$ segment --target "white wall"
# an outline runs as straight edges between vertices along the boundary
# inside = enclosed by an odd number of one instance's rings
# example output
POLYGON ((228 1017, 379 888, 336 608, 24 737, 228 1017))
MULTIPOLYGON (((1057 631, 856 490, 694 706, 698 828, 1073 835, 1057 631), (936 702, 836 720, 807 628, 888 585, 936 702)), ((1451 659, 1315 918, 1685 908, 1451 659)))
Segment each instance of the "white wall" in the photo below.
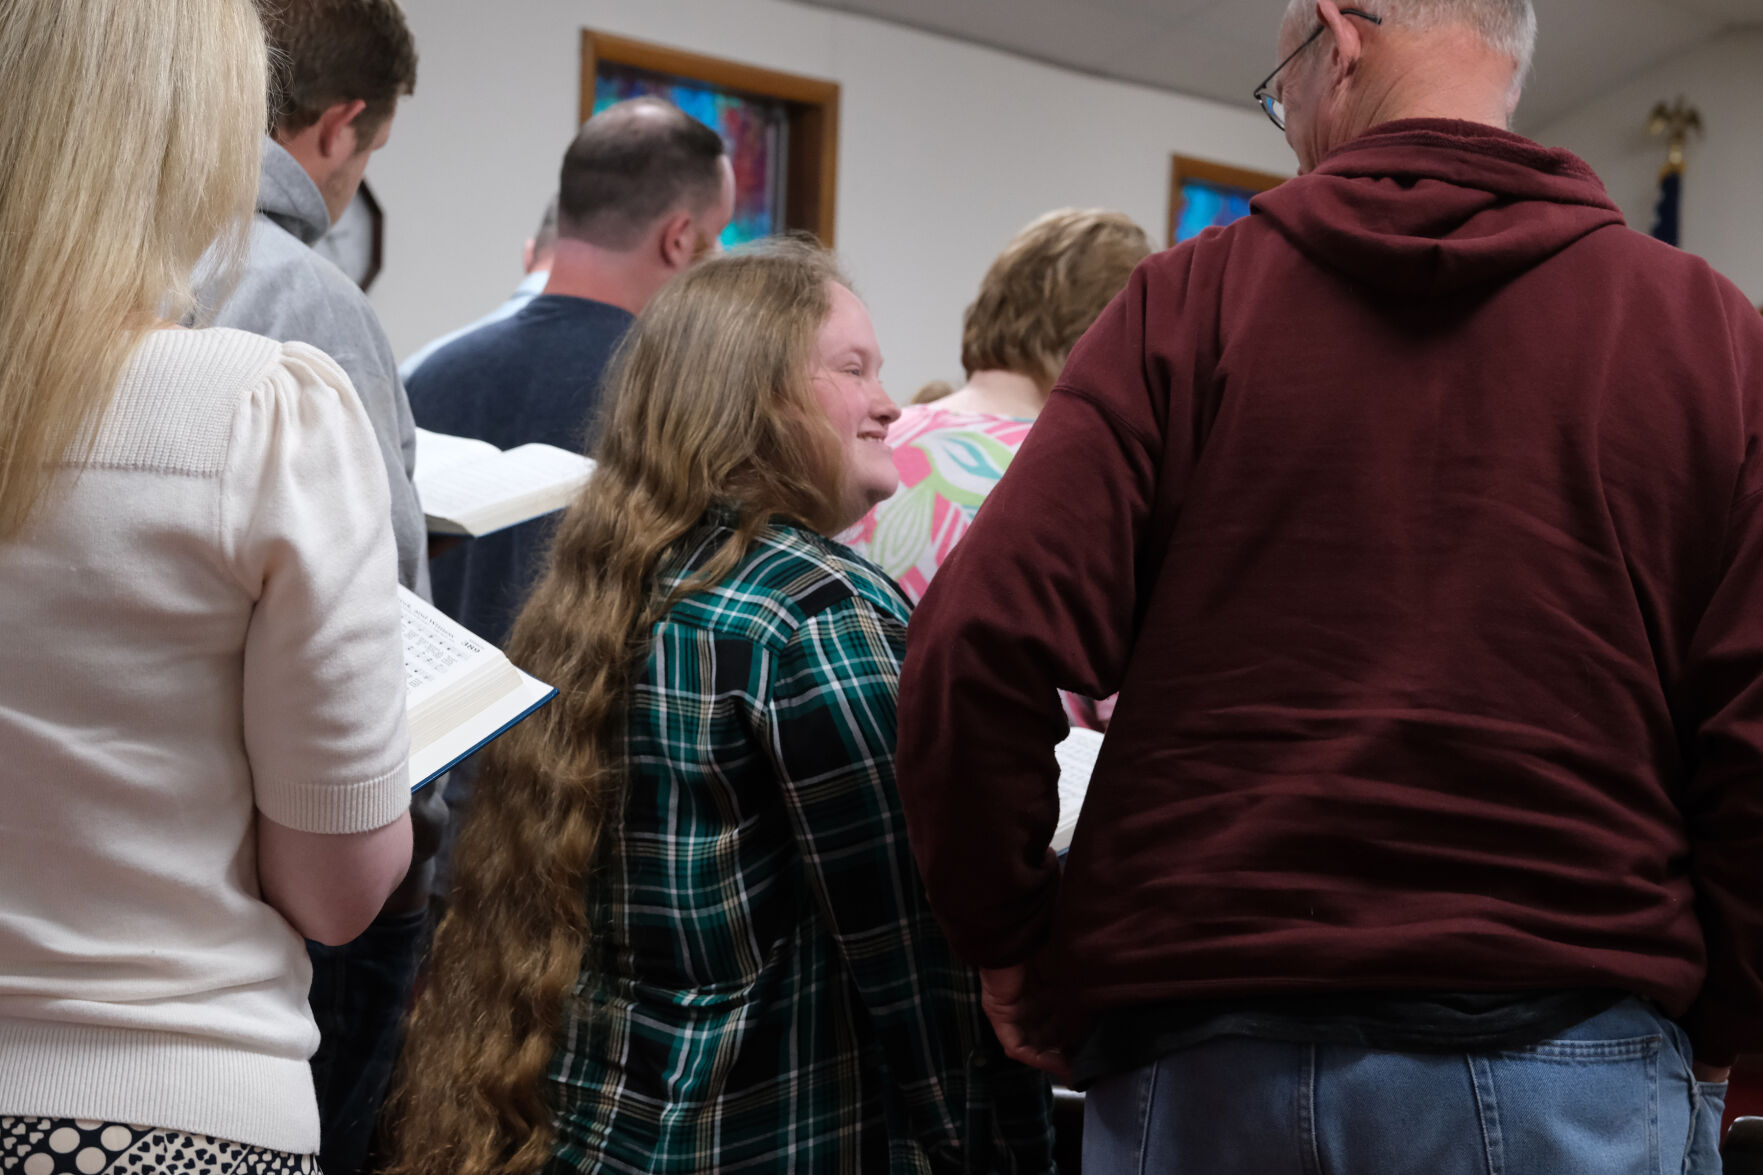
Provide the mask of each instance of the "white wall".
POLYGON ((1109 206, 1127 212, 1163 244, 1171 152, 1290 175, 1295 165, 1281 136, 1249 102, 1233 107, 1086 76, 870 19, 772 0, 404 0, 421 54, 418 89, 397 115, 390 144, 375 157, 367 174, 388 215, 386 267, 373 298, 399 355, 497 305, 519 280, 519 253, 553 187, 562 154, 577 125, 580 29, 593 28, 841 83, 837 244, 876 321, 890 391, 901 400, 930 378, 959 379, 960 316, 990 260, 1016 229, 1040 213, 1059 206, 1109 206))
POLYGON ((1743 289, 1753 302, 1763 302, 1763 81, 1763 29, 1734 31, 1655 67, 1594 102, 1533 134, 1539 141, 1575 151, 1597 171, 1632 227, 1647 233, 1653 225, 1659 171, 1665 160, 1665 142, 1647 135, 1646 121, 1656 102, 1684 96, 1701 112, 1708 136, 1690 144, 1681 223, 1683 248, 1702 256, 1743 289))

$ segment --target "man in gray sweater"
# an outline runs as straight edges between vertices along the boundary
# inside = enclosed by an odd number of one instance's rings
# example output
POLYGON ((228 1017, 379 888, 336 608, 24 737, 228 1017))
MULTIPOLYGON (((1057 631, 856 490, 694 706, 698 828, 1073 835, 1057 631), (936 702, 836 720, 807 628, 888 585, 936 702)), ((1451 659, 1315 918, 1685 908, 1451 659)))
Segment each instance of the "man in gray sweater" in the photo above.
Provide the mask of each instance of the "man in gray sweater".
POLYGON ((412 480, 415 445, 414 424, 391 346, 363 290, 312 248, 355 198, 369 157, 389 136, 397 99, 414 89, 416 59, 413 41, 393 0, 364 0, 322 5, 299 0, 269 24, 285 56, 282 100, 264 148, 259 197, 247 261, 233 289, 212 291, 223 297, 211 325, 249 330, 282 341, 308 342, 332 356, 349 376, 374 427, 388 474, 401 583, 427 598, 426 528, 412 480), (343 52, 320 53, 316 47, 319 37, 345 47, 343 52), (351 50, 350 41, 402 42, 351 50))
MULTIPOLYGON (((396 0, 258 0, 281 67, 271 95, 272 125, 264 149, 259 198, 245 266, 232 287, 217 283, 202 292, 211 324, 314 345, 334 358, 351 379, 375 431, 389 482, 400 581, 426 599, 430 596, 424 516, 412 481, 415 427, 391 346, 364 292, 313 248, 354 199, 371 153, 386 142, 399 98, 414 91, 417 60, 414 41, 396 0)), ((367 932, 345 947, 307 944, 313 965, 311 1004, 322 1038, 312 1064, 321 1110, 321 1164, 328 1175, 351 1175, 365 1166, 375 1121, 399 1047, 399 1029, 425 939, 432 861, 448 816, 438 783, 412 798, 416 848, 410 873, 367 932)))

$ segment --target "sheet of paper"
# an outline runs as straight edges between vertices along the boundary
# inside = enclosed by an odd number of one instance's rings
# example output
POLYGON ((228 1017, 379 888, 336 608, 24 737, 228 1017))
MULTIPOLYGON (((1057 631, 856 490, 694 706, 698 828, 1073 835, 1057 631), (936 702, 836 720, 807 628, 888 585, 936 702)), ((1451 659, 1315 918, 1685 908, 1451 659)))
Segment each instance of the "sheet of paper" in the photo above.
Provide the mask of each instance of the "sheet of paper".
POLYGON ((1062 853, 1069 848, 1104 737, 1100 732, 1083 729, 1075 729, 1054 749, 1060 770, 1058 786, 1060 802, 1060 815, 1053 839, 1053 849, 1062 853))

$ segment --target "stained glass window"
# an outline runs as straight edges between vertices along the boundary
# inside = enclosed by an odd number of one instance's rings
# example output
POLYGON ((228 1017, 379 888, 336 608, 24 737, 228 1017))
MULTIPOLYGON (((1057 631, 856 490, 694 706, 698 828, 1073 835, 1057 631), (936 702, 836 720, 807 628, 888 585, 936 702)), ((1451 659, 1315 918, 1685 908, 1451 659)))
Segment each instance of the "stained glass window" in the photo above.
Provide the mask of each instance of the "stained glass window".
POLYGON ((596 65, 595 114, 620 101, 648 95, 666 100, 721 134, 735 175, 736 197, 734 215, 720 238, 725 249, 780 232, 785 226, 786 179, 788 172, 789 109, 784 102, 751 97, 701 83, 605 61, 596 65))
POLYGON ((1256 192, 1195 179, 1184 179, 1181 183, 1181 207, 1175 237, 1177 243, 1193 238, 1209 227, 1227 225, 1249 213, 1249 202, 1256 192))

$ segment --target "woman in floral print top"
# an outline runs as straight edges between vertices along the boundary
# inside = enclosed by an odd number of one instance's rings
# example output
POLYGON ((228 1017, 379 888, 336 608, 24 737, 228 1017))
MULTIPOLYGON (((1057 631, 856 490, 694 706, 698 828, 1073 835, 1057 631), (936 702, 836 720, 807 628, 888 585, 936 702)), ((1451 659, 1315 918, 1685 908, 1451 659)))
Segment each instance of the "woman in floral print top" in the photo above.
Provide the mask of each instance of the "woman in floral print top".
MULTIPOLYGON (((1062 210, 1044 215, 1023 229, 992 264, 965 316, 962 346, 967 385, 936 402, 907 406, 888 434, 900 480, 900 491, 874 508, 841 539, 892 577, 916 604, 1024 442, 1071 349, 1151 250, 1144 232, 1123 214, 1096 210, 1062 210)), ((1113 702, 1065 696, 1066 709, 1074 725, 1105 730, 1113 702)))

